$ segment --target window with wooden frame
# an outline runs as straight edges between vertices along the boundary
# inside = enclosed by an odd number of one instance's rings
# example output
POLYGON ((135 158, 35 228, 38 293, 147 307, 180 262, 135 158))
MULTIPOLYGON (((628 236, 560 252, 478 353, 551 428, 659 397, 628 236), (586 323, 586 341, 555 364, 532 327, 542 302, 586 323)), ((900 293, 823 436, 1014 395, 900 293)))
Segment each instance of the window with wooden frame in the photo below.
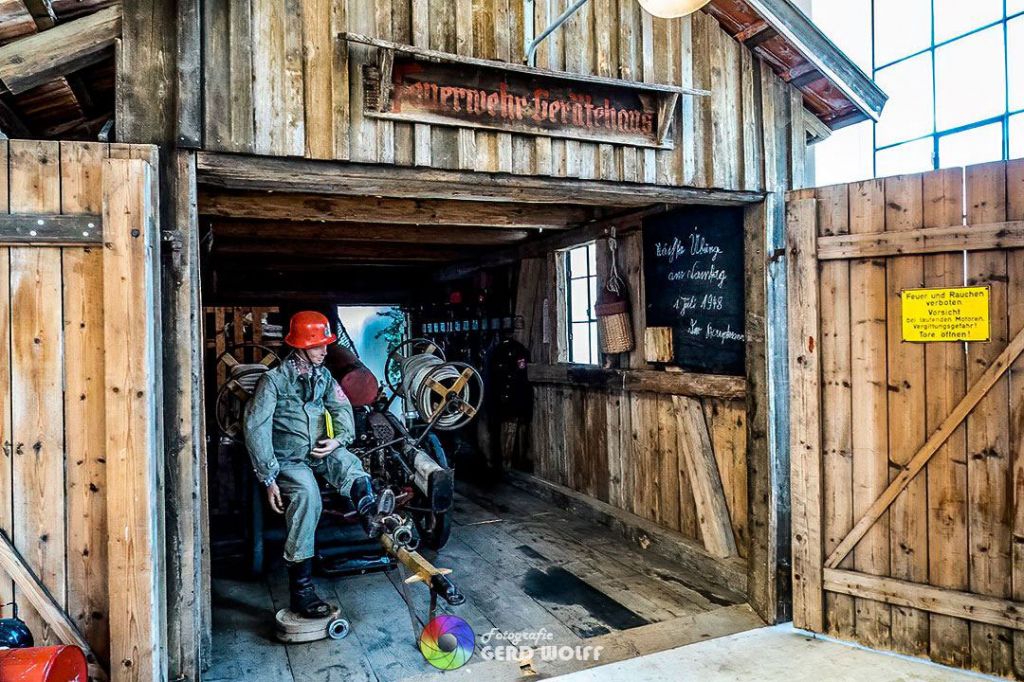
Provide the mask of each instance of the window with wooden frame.
POLYGON ((599 364, 597 321, 594 308, 597 300, 597 284, 596 243, 592 242, 563 252, 565 268, 565 293, 566 325, 565 334, 568 362, 580 364, 599 364))

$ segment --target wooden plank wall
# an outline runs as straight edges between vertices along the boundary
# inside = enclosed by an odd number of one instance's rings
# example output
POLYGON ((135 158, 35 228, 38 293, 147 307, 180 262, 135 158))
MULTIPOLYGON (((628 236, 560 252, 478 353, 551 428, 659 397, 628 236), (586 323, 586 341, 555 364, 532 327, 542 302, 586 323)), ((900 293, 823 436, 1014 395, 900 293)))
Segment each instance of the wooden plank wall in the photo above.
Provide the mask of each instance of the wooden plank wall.
MULTIPOLYGON (((585 494, 702 542, 695 502, 687 468, 682 459, 684 441, 699 442, 703 436, 697 431, 682 425, 671 395, 643 392, 598 391, 570 386, 535 385, 530 454, 534 475, 585 494)), ((745 406, 743 400, 698 399, 718 466, 739 555, 745 556, 748 539, 745 406)))
MULTIPOLYGON (((0 435, 0 529, 11 538, 21 555, 76 625, 104 664, 111 654, 108 555, 108 498, 107 463, 112 444, 107 443, 105 377, 107 373, 104 304, 104 252, 98 247, 17 247, 0 247, 0 435)), ((7 140, 0 142, 0 209, 12 213, 100 214, 104 207, 103 163, 110 157, 131 155, 139 147, 117 144, 7 140)), ((58 643, 55 636, 4 575, 0 583, 0 603, 18 598, 20 613, 35 635, 37 645, 58 643)))
MULTIPOLYGON (((821 449, 805 466, 820 466, 823 495, 819 506, 824 556, 828 557, 979 378, 1024 326, 1021 285, 1024 280, 1024 249, 860 257, 851 249, 849 258, 820 261, 821 449), (900 290, 913 287, 962 286, 966 284, 991 286, 991 342, 912 344, 901 342, 900 290)), ((1024 410, 1023 361, 1018 358, 839 565, 825 571, 824 600, 801 609, 813 623, 816 608, 828 634, 988 673, 1024 678, 1024 625, 1019 618, 994 617, 991 610, 1014 615, 1024 609, 1024 564, 1019 546, 1024 515, 1024 455, 1021 426, 1024 410)), ((970 226, 1024 220, 1024 159, 790 193, 790 200, 815 199, 817 236, 903 231, 935 227, 970 226)), ((794 481, 808 473, 794 466, 794 481)))
MULTIPOLYGON (((541 46, 536 61, 540 67, 641 81, 676 84, 711 89, 711 97, 683 97, 675 131, 676 149, 663 151, 491 132, 377 121, 363 117, 360 68, 371 56, 370 48, 335 40, 338 32, 349 31, 461 54, 515 62, 523 61, 523 2, 512 0, 228 0, 204 5, 205 143, 206 150, 394 164, 760 191, 764 186, 764 148, 761 90, 769 88, 780 90, 779 123, 803 139, 802 116, 789 117, 790 106, 802 107, 799 94, 766 68, 704 12, 673 21, 652 18, 633 0, 593 0, 541 46)), ((539 33, 565 8, 565 0, 534 0, 534 32, 539 33)), ((785 162, 799 172, 802 156, 785 162)))
MULTIPOLYGON (((671 396, 640 392, 607 392, 581 387, 534 385, 535 412, 530 452, 536 474, 700 540, 693 493, 678 454, 678 439, 698 436, 678 427, 671 396), (606 427, 579 433, 577 415, 603 421, 606 427)), ((748 424, 748 404, 764 412, 768 400, 765 358, 751 362, 748 401, 700 398, 722 482, 739 553, 751 557, 752 592, 766 618, 777 617, 775 538, 780 491, 772 486, 767 425, 748 424), (751 537, 751 526, 759 527, 763 537, 751 537)), ((755 186, 777 192, 804 185, 804 148, 793 126, 792 112, 801 106, 800 99, 766 67, 739 50, 743 87, 741 94, 744 136, 730 153, 743 162, 742 181, 757 179, 755 186)), ((530 323, 521 340, 530 348, 532 363, 555 364, 566 361, 564 343, 559 343, 559 330, 565 330, 565 281, 557 252, 543 258, 525 259, 520 264, 517 310, 530 323), (533 301, 533 312, 519 309, 523 300, 533 301)), ((636 350, 615 360, 624 369, 648 369, 643 344, 645 329, 641 230, 619 235, 618 266, 630 289, 636 350)), ((751 255, 766 253, 767 220, 782 222, 776 213, 785 206, 780 194, 770 194, 767 209, 751 212, 744 247, 751 255)), ((644 26, 624 3, 620 8, 619 72, 624 78, 633 73, 643 56, 631 52, 638 45, 630 37, 644 26)), ((751 328, 760 335, 750 347, 764 352, 766 274, 748 272, 748 314, 761 321, 751 328)), ((679 21, 682 49, 701 53, 707 34, 720 38, 712 53, 733 42, 714 25, 715 32, 705 31, 704 14, 679 21)), ((701 150, 683 145, 686 182, 707 183, 722 166, 701 150)), ((645 151, 616 149, 621 180, 644 180, 645 151)), ((693 126, 704 139, 713 141, 715 111, 710 101, 693 100, 693 126)), ((606 238, 597 240, 598 274, 608 272, 606 238)), ((551 141, 551 157, 563 158, 565 142, 551 141)), ((551 54, 562 54, 556 42, 546 48, 551 54)), ((689 70, 682 68, 682 81, 689 85, 689 70)), ((691 63, 696 70, 702 63, 696 56, 691 63)), ((709 82, 693 74, 694 84, 709 82)), ((599 150, 598 159, 607 158, 608 150, 599 150)), ((672 182, 664 173, 657 181, 672 182)))

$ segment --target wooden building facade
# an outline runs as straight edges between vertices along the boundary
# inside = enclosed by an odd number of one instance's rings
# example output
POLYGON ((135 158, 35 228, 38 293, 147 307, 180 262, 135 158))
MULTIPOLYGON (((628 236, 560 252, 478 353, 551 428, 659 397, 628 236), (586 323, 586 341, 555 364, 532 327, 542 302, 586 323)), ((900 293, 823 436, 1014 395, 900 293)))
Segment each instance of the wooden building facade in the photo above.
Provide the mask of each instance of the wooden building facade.
MULTIPOLYGON (((115 680, 198 679, 210 631, 206 438, 204 432, 202 305, 232 300, 273 307, 284 297, 277 276, 316 280, 300 298, 370 300, 368 288, 386 265, 392 290, 440 286, 473 272, 505 267, 515 283, 516 338, 529 348, 535 409, 513 479, 621 531, 629 541, 669 554, 683 570, 701 572, 744 593, 767 623, 786 618, 790 605, 784 192, 806 186, 806 146, 844 124, 878 115, 885 97, 786 0, 714 1, 707 10, 682 19, 654 19, 633 0, 593 0, 541 45, 529 77, 556 78, 562 71, 578 81, 627 90, 638 84, 673 94, 666 141, 638 144, 382 117, 366 80, 388 70, 397 55, 470 71, 523 63, 527 45, 569 4, 562 0, 180 0, 176 3, 142 0, 125 4, 117 47, 116 140, 160 147, 148 157, 154 215, 149 247, 160 264, 146 339, 161 329, 160 360, 147 377, 159 395, 159 429, 144 432, 161 441, 141 462, 152 499, 107 486, 105 530, 89 531, 109 552, 112 591, 120 540, 111 521, 149 504, 139 542, 148 561, 141 583, 126 579, 117 586, 153 609, 152 617, 123 626, 108 595, 85 576, 78 585, 71 535, 62 557, 23 544, 20 554, 72 618, 115 680), (746 360, 742 377, 673 372, 645 358, 643 219, 669 209, 695 205, 733 206, 742 209, 746 360), (599 277, 609 272, 606 248, 613 227, 620 243, 619 264, 630 286, 637 350, 597 368, 566 364, 561 264, 565 248, 597 241, 599 277), (111 604, 109 625, 101 623, 104 604, 111 604), (79 618, 79 603, 98 605, 79 618)), ((122 147, 64 145, 35 149, 40 167, 74 168, 79 158, 123 155, 122 147)), ((112 440, 114 404, 132 397, 107 395, 107 478, 131 443, 112 440)), ((118 298, 104 283, 104 319, 120 334, 118 306, 142 304, 118 298)), ((76 334, 65 298, 65 340, 55 348, 70 369, 76 334)), ((62 378, 27 375, 9 382, 14 389, 49 390, 62 378)), ((47 273, 50 289, 68 288, 68 254, 47 273)), ((58 407, 77 419, 66 396, 33 407, 33 424, 58 407)), ((21 528, 34 517, 26 506, 26 520, 12 520, 16 545, 46 528, 21 528)), ((21 255, 12 245, 3 284, 16 282, 21 255)), ((52 207, 38 206, 29 212, 73 212, 78 195, 52 207)), ((39 312, 11 288, 11 309, 39 312)), ((88 213, 108 208, 101 195, 88 195, 88 213)), ((15 152, 27 143, 10 142, 13 210, 15 152)), ((9 347, 33 349, 20 331, 9 347)), ((93 248, 56 245, 73 256, 93 248)), ((106 378, 115 387, 112 360, 108 349, 106 378)))

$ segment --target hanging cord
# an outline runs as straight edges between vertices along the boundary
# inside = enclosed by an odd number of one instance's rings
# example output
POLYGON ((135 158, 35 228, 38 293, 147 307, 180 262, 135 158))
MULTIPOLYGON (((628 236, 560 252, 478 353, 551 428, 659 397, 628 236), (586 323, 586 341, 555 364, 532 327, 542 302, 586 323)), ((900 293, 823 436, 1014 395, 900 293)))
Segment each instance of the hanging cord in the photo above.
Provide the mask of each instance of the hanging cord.
POLYGON ((622 291, 625 287, 625 283, 619 274, 617 264, 617 257, 616 252, 618 248, 615 227, 611 227, 610 236, 608 240, 608 246, 610 254, 610 271, 606 287, 607 290, 617 295, 621 295, 622 291))

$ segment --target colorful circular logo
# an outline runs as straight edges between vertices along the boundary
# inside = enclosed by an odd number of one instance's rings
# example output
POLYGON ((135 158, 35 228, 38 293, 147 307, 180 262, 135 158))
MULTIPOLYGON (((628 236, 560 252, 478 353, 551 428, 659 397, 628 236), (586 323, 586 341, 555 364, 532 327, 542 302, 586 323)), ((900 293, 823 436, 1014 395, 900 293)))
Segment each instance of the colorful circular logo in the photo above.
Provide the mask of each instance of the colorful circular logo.
POLYGON ((419 642, 420 651, 428 663, 441 670, 454 670, 464 665, 472 656, 475 644, 475 635, 468 623, 459 617, 450 615, 441 615, 432 619, 423 630, 419 642))

